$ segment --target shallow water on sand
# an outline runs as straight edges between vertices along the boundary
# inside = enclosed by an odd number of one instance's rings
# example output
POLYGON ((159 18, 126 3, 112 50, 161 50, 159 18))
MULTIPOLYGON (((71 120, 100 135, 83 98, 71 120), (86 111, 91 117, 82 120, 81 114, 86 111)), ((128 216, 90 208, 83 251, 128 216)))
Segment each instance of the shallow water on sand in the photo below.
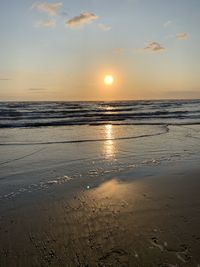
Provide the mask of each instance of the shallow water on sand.
POLYGON ((106 177, 128 170, 135 172, 147 166, 157 168, 161 165, 170 165, 180 161, 186 161, 186 164, 193 164, 198 166, 200 156, 199 149, 200 125, 178 126, 148 125, 116 125, 109 124, 98 126, 76 126, 33 128, 28 128, 0 129, 0 198, 12 198, 25 193, 44 189, 53 186, 68 183, 75 179, 82 182, 87 177, 106 177))

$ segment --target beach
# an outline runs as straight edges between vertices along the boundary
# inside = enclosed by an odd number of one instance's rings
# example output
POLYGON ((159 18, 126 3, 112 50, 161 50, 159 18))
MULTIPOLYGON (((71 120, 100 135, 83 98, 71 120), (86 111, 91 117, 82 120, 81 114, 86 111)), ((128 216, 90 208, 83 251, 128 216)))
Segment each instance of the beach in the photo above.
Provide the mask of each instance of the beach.
POLYGON ((109 117, 105 123, 97 125, 55 125, 46 127, 42 121, 43 126, 30 125, 29 121, 27 126, 17 119, 15 127, 5 127, 10 121, 5 121, 0 131, 0 260, 0 266, 111 266, 172 267, 183 266, 200 267, 200 201, 199 197, 200 175, 199 163, 200 159, 199 139, 200 127, 197 118, 176 118, 169 122, 162 118, 158 118, 159 122, 143 121, 139 124, 134 121, 128 124, 120 121, 121 115, 117 117, 114 113, 115 122, 109 117))
POLYGON ((74 1, 38 0, 0 0, 1 39, 0 60, 0 267, 200 267, 200 29, 200 0, 108 0, 78 0, 74 1))

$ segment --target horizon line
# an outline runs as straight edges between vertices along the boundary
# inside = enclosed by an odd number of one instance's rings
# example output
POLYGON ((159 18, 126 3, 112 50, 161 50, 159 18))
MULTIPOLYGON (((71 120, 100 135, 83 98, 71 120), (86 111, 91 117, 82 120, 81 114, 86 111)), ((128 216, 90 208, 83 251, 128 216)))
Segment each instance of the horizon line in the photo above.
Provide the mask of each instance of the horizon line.
POLYGON ((0 100, 0 103, 7 102, 117 102, 122 101, 126 102, 141 101, 147 101, 145 102, 152 101, 178 101, 176 100, 183 101, 188 100, 190 101, 195 100, 199 101, 200 99, 200 98, 159 98, 155 99, 123 99, 105 100, 0 100))

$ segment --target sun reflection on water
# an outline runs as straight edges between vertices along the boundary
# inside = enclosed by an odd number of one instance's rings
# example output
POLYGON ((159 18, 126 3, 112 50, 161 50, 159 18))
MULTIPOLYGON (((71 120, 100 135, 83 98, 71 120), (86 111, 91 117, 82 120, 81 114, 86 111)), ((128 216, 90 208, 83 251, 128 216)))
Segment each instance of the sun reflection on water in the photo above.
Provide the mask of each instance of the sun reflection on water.
POLYGON ((115 151, 115 144, 113 139, 114 139, 113 127, 110 123, 109 125, 105 125, 105 138, 107 139, 104 143, 104 151, 106 159, 112 159, 114 157, 115 151))

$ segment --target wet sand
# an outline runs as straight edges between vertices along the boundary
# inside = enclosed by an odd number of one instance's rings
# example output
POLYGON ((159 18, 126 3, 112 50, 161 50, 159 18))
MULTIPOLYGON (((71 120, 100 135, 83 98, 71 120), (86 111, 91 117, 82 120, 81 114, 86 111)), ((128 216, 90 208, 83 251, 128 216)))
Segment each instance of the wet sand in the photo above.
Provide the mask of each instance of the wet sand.
POLYGON ((78 266, 98 266, 175 267, 182 266, 200 267, 200 200, 199 196, 200 180, 200 170, 181 166, 163 167, 155 172, 150 169, 141 174, 131 171, 115 174, 108 179, 103 176, 101 180, 85 178, 84 182, 71 181, 67 184, 53 186, 44 191, 27 194, 5 202, 1 200, 0 233, 0 266, 12 267, 47 266, 63 267, 78 266))

